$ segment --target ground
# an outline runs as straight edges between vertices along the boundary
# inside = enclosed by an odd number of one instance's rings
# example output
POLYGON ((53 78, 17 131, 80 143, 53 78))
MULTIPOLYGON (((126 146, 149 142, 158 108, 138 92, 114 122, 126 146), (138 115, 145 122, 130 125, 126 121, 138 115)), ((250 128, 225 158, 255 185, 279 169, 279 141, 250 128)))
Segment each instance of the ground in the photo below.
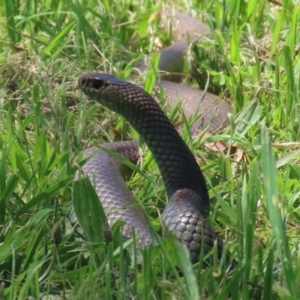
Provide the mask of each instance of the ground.
MULTIPOLYGON (((162 239, 160 245, 143 251, 142 258, 134 252, 118 250, 127 247, 118 232, 118 225, 114 230, 114 244, 106 244, 103 240, 91 241, 75 234, 69 217, 72 200, 74 175, 81 162, 79 153, 87 147, 107 142, 137 138, 136 132, 121 118, 86 98, 76 87, 80 74, 98 71, 111 73, 123 79, 139 81, 148 92, 152 90, 155 73, 151 71, 147 79, 131 77, 133 67, 145 55, 154 53, 170 42, 170 36, 160 29, 159 14, 162 4, 149 1, 45 1, 41 3, 27 1, 11 2, 5 0, 0 5, 0 73, 0 131, 0 299, 226 299, 300 299, 300 291, 298 283, 300 274, 299 255, 299 129, 299 40, 299 4, 287 1, 283 3, 249 0, 170 2, 177 9, 199 18, 214 30, 214 44, 198 44, 198 48, 208 50, 212 64, 204 64, 194 55, 199 68, 206 68, 211 78, 211 88, 226 95, 234 110, 227 131, 211 136, 201 134, 194 141, 190 138, 187 125, 180 110, 165 110, 195 155, 205 176, 211 200, 210 224, 218 231, 238 264, 231 274, 226 273, 226 262, 214 262, 213 266, 202 269, 201 264, 191 265, 187 254, 181 245, 171 238, 162 239)), ((151 154, 143 144, 143 160, 129 185, 137 200, 143 204, 155 232, 161 234, 160 216, 167 200, 163 184, 151 154)), ((188 75, 185 83, 191 83, 188 75)))

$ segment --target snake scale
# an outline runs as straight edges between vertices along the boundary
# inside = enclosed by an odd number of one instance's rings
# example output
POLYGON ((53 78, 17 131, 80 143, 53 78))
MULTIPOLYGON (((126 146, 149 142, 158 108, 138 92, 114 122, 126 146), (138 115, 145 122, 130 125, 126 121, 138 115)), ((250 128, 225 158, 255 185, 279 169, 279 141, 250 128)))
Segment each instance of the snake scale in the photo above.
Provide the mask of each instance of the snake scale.
MULTIPOLYGON (((147 145, 157 163, 165 185, 169 201, 163 213, 163 221, 168 230, 174 233, 178 238, 189 250, 192 262, 197 262, 203 244, 203 252, 207 253, 217 244, 219 254, 222 254, 223 242, 207 222, 210 208, 210 203, 206 184, 199 166, 193 154, 152 96, 136 85, 104 73, 95 73, 81 76, 78 81, 78 86, 89 98, 94 100, 111 110, 123 116, 135 129, 147 145)), ((149 228, 148 222, 141 210, 137 208, 136 202, 126 187, 120 171, 123 164, 105 152, 93 147, 84 151, 84 157, 92 156, 82 168, 83 173, 93 179, 96 191, 107 214, 110 226, 120 219, 125 221, 123 236, 130 237, 133 227, 137 234, 139 247, 146 247, 153 242, 149 228)), ((227 115, 231 110, 229 105, 221 101, 214 103, 216 97, 209 94, 203 95, 203 92, 167 81, 160 81, 162 86, 169 101, 173 105, 184 99, 182 103, 187 116, 191 116, 195 111, 195 106, 199 107, 199 111, 202 115, 195 124, 195 131, 211 126, 210 130, 214 131, 228 123, 227 115), (198 104, 201 97, 203 102, 198 104)), ((115 151, 134 163, 138 160, 138 145, 135 140, 102 145, 103 148, 115 151)), ((160 68, 164 70, 169 63, 163 63, 168 54, 163 54, 160 63, 160 68)), ((176 44, 177 49, 183 47, 176 44)), ((180 49, 182 56, 184 50, 180 49)), ((182 40, 178 43, 184 44, 182 40)))

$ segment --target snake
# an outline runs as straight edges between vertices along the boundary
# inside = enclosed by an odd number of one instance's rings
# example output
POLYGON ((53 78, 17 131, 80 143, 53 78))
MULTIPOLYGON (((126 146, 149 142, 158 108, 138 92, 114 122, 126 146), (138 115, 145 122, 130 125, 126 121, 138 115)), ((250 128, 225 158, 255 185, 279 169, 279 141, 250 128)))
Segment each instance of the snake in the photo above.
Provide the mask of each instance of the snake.
MULTIPOLYGON (((200 252, 206 254, 217 246, 218 255, 222 255, 224 244, 222 240, 209 224, 207 220, 209 215, 210 203, 207 186, 202 172, 192 152, 182 138, 154 98, 139 86, 106 73, 83 74, 78 80, 78 87, 88 98, 97 102, 112 111, 124 117, 138 133, 152 153, 154 159, 158 166, 167 192, 168 202, 162 216, 164 227, 176 236, 182 244, 186 246, 189 251, 192 263, 199 259, 200 252)), ((110 227, 118 220, 124 220, 123 236, 131 238, 133 229, 137 237, 137 245, 141 248, 147 247, 154 242, 147 218, 126 186, 122 172, 124 164, 106 151, 101 151, 96 147, 92 147, 83 151, 84 158, 89 158, 82 168, 83 174, 89 177, 93 185, 107 215, 110 227)), ((228 124, 227 116, 231 109, 227 102, 216 100, 216 96, 166 80, 161 80, 158 84, 163 90, 171 107, 180 101, 187 116, 192 116, 197 110, 200 115, 192 128, 193 134, 208 127, 212 133, 228 124)), ((137 141, 123 141, 101 145, 101 148, 117 153, 135 164, 139 158, 139 147, 137 141)), ((187 42, 182 40, 175 44, 175 50, 184 53, 182 47, 186 47, 187 42)), ((163 61, 168 57, 166 49, 160 60, 160 69, 165 71, 165 66, 169 64, 163 61)), ((177 18, 181 18, 184 14, 178 13, 177 18)), ((143 63, 138 68, 143 71, 143 63)), ((188 29, 189 34, 192 29, 188 29)))

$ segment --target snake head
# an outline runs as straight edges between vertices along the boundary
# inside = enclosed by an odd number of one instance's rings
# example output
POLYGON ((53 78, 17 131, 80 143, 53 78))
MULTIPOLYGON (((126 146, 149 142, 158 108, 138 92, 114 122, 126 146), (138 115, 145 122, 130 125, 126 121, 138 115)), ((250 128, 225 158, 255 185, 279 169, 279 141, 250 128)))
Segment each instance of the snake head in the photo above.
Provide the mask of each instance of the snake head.
POLYGON ((138 90, 139 88, 126 81, 120 79, 110 74, 104 73, 93 73, 80 76, 78 83, 78 87, 91 99, 96 101, 110 109, 117 112, 122 114, 123 113, 119 110, 119 106, 122 105, 123 99, 126 98, 126 94, 132 94, 127 90, 133 88, 138 90))
POLYGON ((128 85, 129 83, 118 78, 110 74, 104 73, 94 73, 90 74, 86 74, 81 76, 78 81, 78 85, 81 90, 85 93, 91 96, 96 95, 94 94, 99 94, 100 91, 112 85, 117 85, 121 86, 128 85))
POLYGON ((137 119, 136 116, 140 116, 143 114, 150 115, 152 106, 156 110, 161 110, 153 98, 139 87, 129 82, 119 79, 112 75, 104 73, 93 73, 80 76, 78 82, 78 86, 89 98, 98 102, 111 110, 120 114, 126 118, 132 120, 132 124, 135 128, 134 123, 137 119), (135 118, 133 118, 129 115, 135 116, 135 118))

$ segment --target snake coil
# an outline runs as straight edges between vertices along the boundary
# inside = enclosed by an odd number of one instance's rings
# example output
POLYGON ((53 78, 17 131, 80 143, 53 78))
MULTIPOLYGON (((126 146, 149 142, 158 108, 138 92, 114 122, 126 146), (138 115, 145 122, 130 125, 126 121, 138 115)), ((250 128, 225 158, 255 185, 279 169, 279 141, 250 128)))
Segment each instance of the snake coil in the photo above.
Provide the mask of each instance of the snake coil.
MULTIPOLYGON (((168 229, 175 234, 182 243, 189 249, 192 262, 197 261, 203 244, 203 252, 207 253, 216 243, 221 255, 223 247, 223 242, 209 225, 206 220, 208 216, 210 203, 206 184, 202 173, 192 153, 154 99, 142 89, 126 81, 121 80, 109 74, 89 74, 81 76, 78 81, 79 88, 90 98, 121 115, 135 128, 149 148, 159 168, 168 194, 169 202, 163 214, 163 220, 168 229)), ((122 216, 129 229, 133 226, 138 233, 140 246, 145 247, 151 242, 150 233, 145 219, 140 213, 126 208, 130 202, 123 200, 123 196, 127 199, 128 193, 121 191, 120 206, 116 208, 112 197, 119 193, 123 183, 114 185, 112 180, 121 182, 120 175, 108 175, 105 170, 100 170, 95 161, 101 160, 96 154, 84 170, 84 173, 92 178, 96 177, 95 188, 102 191, 100 198, 108 214, 117 211, 128 212, 122 216), (97 177, 100 171, 102 177, 97 177), (101 180, 106 176, 106 182, 101 180), (103 198, 104 194, 109 196, 103 198)), ((131 144, 122 141, 118 146, 129 151, 127 155, 123 153, 125 157, 133 161, 136 157, 135 150, 131 151, 131 144)))

